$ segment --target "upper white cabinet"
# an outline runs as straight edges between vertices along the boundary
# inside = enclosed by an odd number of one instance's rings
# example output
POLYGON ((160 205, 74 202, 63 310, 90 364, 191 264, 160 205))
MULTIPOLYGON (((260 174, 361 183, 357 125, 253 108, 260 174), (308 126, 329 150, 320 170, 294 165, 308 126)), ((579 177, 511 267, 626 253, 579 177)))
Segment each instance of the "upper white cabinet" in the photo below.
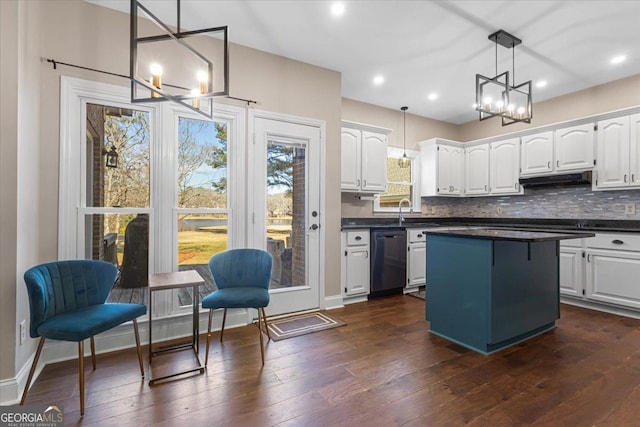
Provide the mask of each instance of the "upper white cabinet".
POLYGON ((523 176, 542 174, 547 174, 553 172, 553 131, 548 131, 537 134, 524 136, 521 139, 521 165, 522 169, 520 174, 523 176))
POLYGON ((569 127, 521 137, 521 176, 549 175, 550 174, 589 170, 594 168, 594 136, 593 123, 569 127))
POLYGON ((345 192, 379 193, 386 192, 387 136, 390 130, 353 123, 343 122, 341 133, 341 189, 345 192))
POLYGON ((519 183, 520 155, 520 146, 518 137, 506 140, 491 143, 490 148, 490 186, 491 194, 518 194, 523 191, 519 183))
POLYGON ((489 144, 484 144, 465 148, 465 195, 484 195, 489 194, 489 144))
POLYGON ((439 139, 432 139, 419 142, 421 153, 421 187, 421 196, 425 197, 430 196, 442 195, 459 196, 463 194, 464 172, 464 150, 460 144, 456 142, 439 139))
POLYGON ((594 128, 592 123, 575 126, 554 131, 555 163, 555 169, 558 172, 571 171, 578 171, 592 169, 594 165, 595 156, 594 149, 594 128))
POLYGON ((596 189, 640 187, 640 114, 615 118, 598 122, 597 141, 597 173, 595 183, 596 189))

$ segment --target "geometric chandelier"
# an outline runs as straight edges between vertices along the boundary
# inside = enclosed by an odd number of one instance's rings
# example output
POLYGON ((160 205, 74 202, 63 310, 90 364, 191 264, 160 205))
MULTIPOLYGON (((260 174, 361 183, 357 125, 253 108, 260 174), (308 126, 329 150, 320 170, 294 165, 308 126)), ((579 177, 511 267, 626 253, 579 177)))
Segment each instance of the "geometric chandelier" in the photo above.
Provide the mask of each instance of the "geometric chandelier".
POLYGON ((135 103, 170 101, 176 102, 210 119, 213 119, 213 97, 229 95, 228 26, 185 31, 181 30, 181 13, 180 0, 176 0, 177 5, 175 30, 170 27, 158 18, 138 0, 131 0, 130 21, 130 63, 131 101, 135 103), (157 26, 147 25, 146 21, 137 22, 139 11, 157 26), (171 84, 163 82, 163 76, 168 78, 171 84))
POLYGON ((520 84, 515 84, 515 47, 523 41, 503 30, 499 30, 487 37, 495 43, 495 55, 496 73, 495 77, 487 77, 476 73, 476 99, 475 108, 479 113, 479 120, 482 121, 492 117, 501 117, 502 126, 520 122, 531 123, 532 113, 532 99, 531 90, 532 84, 531 80, 520 84), (509 71, 498 74, 497 64, 498 60, 498 44, 512 50, 512 67, 511 80, 509 71))

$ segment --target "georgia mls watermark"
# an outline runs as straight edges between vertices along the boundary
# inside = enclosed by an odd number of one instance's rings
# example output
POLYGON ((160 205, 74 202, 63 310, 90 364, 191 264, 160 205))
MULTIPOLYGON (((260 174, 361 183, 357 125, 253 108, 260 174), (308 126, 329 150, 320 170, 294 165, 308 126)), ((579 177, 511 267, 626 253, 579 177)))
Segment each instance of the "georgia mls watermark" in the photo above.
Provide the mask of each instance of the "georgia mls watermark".
POLYGON ((64 426, 63 413, 61 406, 4 406, 0 408, 0 427, 60 427, 64 426))

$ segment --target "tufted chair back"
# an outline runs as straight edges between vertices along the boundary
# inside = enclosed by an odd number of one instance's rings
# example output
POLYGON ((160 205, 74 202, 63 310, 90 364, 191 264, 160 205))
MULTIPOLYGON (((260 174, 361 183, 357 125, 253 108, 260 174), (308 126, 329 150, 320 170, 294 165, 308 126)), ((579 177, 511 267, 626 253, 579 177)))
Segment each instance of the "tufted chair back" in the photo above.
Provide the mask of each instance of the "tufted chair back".
POLYGON ((70 311, 93 305, 104 304, 115 281, 118 271, 116 266, 107 262, 95 260, 69 260, 42 264, 31 268, 25 272, 24 277, 29 297, 31 322, 30 323, 30 334, 32 338, 38 337, 38 328, 43 322, 52 317, 70 311))
POLYGON ((219 289, 238 287, 252 287, 268 289, 271 277, 272 259, 271 255, 266 251, 255 249, 235 249, 222 252, 215 255, 209 260, 209 265, 217 287, 219 289))

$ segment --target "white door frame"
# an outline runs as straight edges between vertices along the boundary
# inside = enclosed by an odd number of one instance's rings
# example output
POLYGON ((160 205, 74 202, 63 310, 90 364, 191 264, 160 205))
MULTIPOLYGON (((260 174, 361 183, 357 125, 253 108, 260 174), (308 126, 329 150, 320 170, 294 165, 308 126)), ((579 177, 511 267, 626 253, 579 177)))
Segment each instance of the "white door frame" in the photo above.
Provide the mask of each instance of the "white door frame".
POLYGON ((265 159, 258 159, 255 150, 251 149, 255 142, 255 129, 256 119, 264 119, 284 122, 285 123, 301 125, 317 128, 320 132, 318 152, 320 157, 318 170, 319 194, 319 204, 318 237, 319 241, 318 280, 318 308, 324 308, 325 280, 325 226, 326 222, 324 217, 326 210, 325 183, 326 148, 326 126, 325 121, 259 110, 249 110, 248 114, 247 151, 247 169, 248 173, 246 209, 247 217, 247 247, 263 248, 262 235, 257 243, 256 228, 253 220, 256 208, 253 195, 262 190, 257 188, 257 179, 253 166, 257 160, 264 161, 265 159))

